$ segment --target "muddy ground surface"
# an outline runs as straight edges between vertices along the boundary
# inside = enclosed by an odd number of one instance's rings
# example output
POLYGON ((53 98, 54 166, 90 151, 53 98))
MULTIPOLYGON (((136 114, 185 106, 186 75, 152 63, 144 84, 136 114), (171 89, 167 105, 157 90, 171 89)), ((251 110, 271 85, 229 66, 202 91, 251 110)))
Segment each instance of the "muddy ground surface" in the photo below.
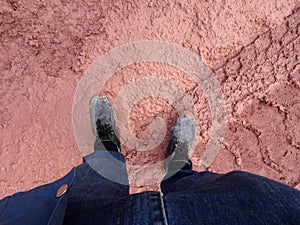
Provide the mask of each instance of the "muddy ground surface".
MULTIPOLYGON (((72 128, 72 102, 78 83, 84 72, 96 58, 113 48, 129 42, 145 40, 157 40, 168 41, 185 47, 202 57, 203 61, 213 70, 226 100, 227 124, 225 138, 217 157, 207 170, 223 173, 237 169, 256 173, 279 181, 300 190, 300 47, 300 2, 289 0, 267 0, 245 1, 238 3, 234 0, 222 1, 176 1, 108 1, 46 0, 36 1, 0 0, 0 7, 0 106, 0 130, 1 134, 0 163, 0 198, 18 191, 23 191, 55 180, 63 176, 73 167, 81 163, 81 154, 77 147, 72 128)), ((125 68, 113 75, 103 90, 99 90, 99 94, 106 94, 113 103, 121 88, 139 77, 152 76, 162 76, 178 83, 194 101, 198 114, 198 127, 200 131, 198 136, 197 149, 192 157, 195 169, 199 170, 200 160, 210 135, 211 115, 205 93, 180 70, 161 63, 139 63, 125 68)), ((165 99, 144 98, 132 110, 129 123, 138 138, 149 135, 147 126, 153 117, 162 117, 170 130, 178 116, 165 99)), ((144 152, 123 147, 127 162, 134 165, 149 164, 164 158, 169 132, 160 146, 152 151, 144 152)), ((136 171, 130 171, 130 180, 152 178, 136 171)), ((148 187, 132 187, 131 192, 146 190, 157 190, 158 186, 154 184, 148 187)), ((154 176, 161 176, 161 171, 154 171, 154 176)))

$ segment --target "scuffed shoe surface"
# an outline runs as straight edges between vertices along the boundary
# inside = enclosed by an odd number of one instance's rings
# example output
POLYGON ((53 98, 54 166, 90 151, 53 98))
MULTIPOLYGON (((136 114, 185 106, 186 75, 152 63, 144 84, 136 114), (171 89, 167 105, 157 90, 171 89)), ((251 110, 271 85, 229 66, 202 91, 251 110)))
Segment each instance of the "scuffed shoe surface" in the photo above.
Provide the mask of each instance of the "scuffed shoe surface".
POLYGON ((191 150, 195 137, 195 126, 194 121, 185 115, 181 115, 177 120, 173 128, 172 129, 169 143, 165 157, 167 159, 165 165, 166 172, 168 170, 167 167, 170 167, 170 164, 177 163, 182 164, 182 167, 189 163, 191 168, 191 162, 189 159, 189 151, 191 150))
POLYGON ((115 116, 112 106, 107 97, 102 97, 94 96, 91 101, 90 112, 91 121, 94 132, 97 138, 99 138, 101 142, 105 143, 106 142, 112 142, 118 149, 118 151, 121 151, 121 147, 120 140, 116 125, 115 116))

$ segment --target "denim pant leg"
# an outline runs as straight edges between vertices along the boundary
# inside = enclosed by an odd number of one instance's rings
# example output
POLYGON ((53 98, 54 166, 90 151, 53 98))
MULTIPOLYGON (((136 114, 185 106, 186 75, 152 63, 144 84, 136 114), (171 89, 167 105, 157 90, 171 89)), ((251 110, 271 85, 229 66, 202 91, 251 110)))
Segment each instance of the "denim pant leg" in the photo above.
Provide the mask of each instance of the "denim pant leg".
POLYGON ((124 156, 121 153, 112 151, 96 151, 85 157, 83 163, 76 168, 76 174, 74 182, 71 187, 68 197, 68 205, 66 214, 64 224, 95 224, 95 221, 111 221, 115 220, 109 216, 116 215, 121 201, 129 195, 129 190, 127 173, 124 156))
POLYGON ((184 214, 187 218, 197 218, 198 222, 205 221, 209 224, 300 224, 300 192, 288 186, 264 177, 246 172, 239 171, 235 171, 225 174, 219 174, 208 172, 199 172, 181 170, 169 179, 164 180, 161 184, 161 189, 164 194, 166 211, 168 216, 176 220, 178 215, 184 214), (180 205, 180 211, 176 206, 180 205))
POLYGON ((217 178, 221 176, 221 174, 219 174, 208 172, 201 172, 201 173, 191 170, 179 170, 179 171, 175 173, 171 170, 170 173, 166 175, 161 183, 161 189, 163 193, 164 194, 182 192, 186 192, 191 187, 198 183, 201 180, 207 181, 210 180, 217 178))

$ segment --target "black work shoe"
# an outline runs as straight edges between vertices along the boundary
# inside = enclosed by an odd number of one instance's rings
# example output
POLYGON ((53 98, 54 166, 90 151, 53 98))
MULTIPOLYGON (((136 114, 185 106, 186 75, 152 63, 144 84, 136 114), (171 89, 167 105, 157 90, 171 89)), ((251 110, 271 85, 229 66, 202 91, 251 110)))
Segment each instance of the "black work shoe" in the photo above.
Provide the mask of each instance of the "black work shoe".
POLYGON ((185 115, 181 115, 177 120, 173 128, 172 129, 169 143, 165 157, 164 166, 167 173, 170 171, 177 171, 181 169, 192 169, 192 163, 189 159, 189 152, 191 149, 194 141, 195 135, 195 126, 194 121, 185 115))
POLYGON ((121 146, 119 136, 116 125, 115 116, 112 106, 107 97, 103 97, 99 98, 98 96, 94 96, 91 101, 90 110, 90 117, 93 129, 96 135, 96 139, 94 147, 94 150, 104 150, 121 152, 121 146))

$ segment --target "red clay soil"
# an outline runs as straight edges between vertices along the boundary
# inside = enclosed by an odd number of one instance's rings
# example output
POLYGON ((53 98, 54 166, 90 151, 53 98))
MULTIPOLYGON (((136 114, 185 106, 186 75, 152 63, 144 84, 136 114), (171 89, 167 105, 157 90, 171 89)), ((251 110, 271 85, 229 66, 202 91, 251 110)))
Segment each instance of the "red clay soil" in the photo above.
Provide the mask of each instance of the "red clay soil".
MULTIPOLYGON (((81 154, 77 147, 72 128, 72 102, 79 81, 84 72, 97 57, 119 45, 142 40, 157 40, 168 41, 185 47, 202 57, 204 61, 213 71, 220 85, 226 101, 227 119, 227 127, 224 142, 215 160, 206 170, 222 173, 238 169, 260 174, 300 189, 300 46, 299 26, 300 22, 300 2, 289 0, 263 0, 238 2, 234 0, 222 1, 176 1, 107 1, 48 0, 36 1, 0 0, 0 78, 1 82, 0 97, 0 198, 18 191, 23 191, 58 179, 81 162, 81 154)), ((200 133, 196 151, 192 158, 195 169, 199 168, 199 161, 209 137, 211 124, 211 116, 205 94, 182 72, 173 67, 158 63, 139 63, 127 67, 114 74, 100 94, 106 94, 113 103, 120 89, 139 77, 152 76, 162 76, 176 81, 194 101, 198 114, 200 133)), ((170 130, 177 117, 171 105, 163 99, 153 98, 144 98, 132 110, 129 122, 133 131, 139 138, 149 135, 147 125, 152 117, 162 117, 170 130)), ((135 165, 148 164, 163 159, 168 138, 168 133, 158 149, 147 152, 141 152, 124 147, 124 154, 128 163, 135 165)), ((157 184, 149 187, 132 187, 131 192, 149 189, 158 190, 157 184)), ((138 173, 130 173, 130 179, 137 179, 138 173)))

